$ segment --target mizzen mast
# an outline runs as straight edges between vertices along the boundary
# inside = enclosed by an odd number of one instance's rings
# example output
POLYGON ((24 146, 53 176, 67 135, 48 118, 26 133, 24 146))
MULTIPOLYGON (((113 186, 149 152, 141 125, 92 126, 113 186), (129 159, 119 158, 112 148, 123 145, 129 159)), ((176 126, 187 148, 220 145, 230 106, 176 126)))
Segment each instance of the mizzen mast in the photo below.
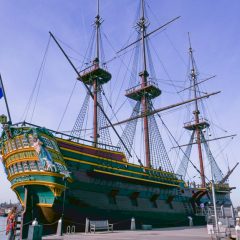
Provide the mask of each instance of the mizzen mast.
POLYGON ((193 121, 188 122, 184 124, 184 128, 192 132, 190 142, 187 144, 177 146, 180 147, 186 146, 187 147, 183 158, 181 162, 177 171, 177 175, 178 174, 182 175, 182 178, 185 179, 187 171, 188 163, 190 161, 190 157, 192 145, 196 144, 197 146, 199 162, 200 167, 201 187, 206 189, 206 177, 204 168, 203 153, 203 149, 205 149, 205 155, 208 161, 211 168, 212 177, 217 184, 221 184, 227 180, 228 176, 225 178, 214 157, 209 146, 208 142, 226 138, 233 137, 236 135, 231 135, 210 139, 206 139, 205 133, 205 129, 210 127, 210 123, 204 118, 200 117, 199 104, 200 99, 199 96, 199 92, 198 85, 206 80, 198 82, 198 74, 195 61, 194 59, 193 52, 190 39, 190 35, 188 33, 189 45, 189 55, 191 63, 191 67, 189 76, 191 83, 189 88, 185 88, 185 90, 188 89, 193 92, 194 102, 194 108, 193 113, 194 117, 193 121))
POLYGON ((189 44, 189 52, 191 63, 191 71, 190 75, 192 83, 192 85, 195 101, 195 108, 193 112, 194 116, 194 122, 186 123, 183 127, 188 130, 193 131, 196 133, 196 141, 198 148, 198 153, 200 169, 201 179, 201 183, 202 187, 206 187, 204 168, 203 158, 201 142, 201 131, 206 128, 209 127, 209 123, 204 119, 200 119, 199 114, 200 116, 199 105, 198 107, 197 83, 198 85, 197 78, 197 74, 194 60, 192 47, 191 45, 190 36, 188 32, 189 44))

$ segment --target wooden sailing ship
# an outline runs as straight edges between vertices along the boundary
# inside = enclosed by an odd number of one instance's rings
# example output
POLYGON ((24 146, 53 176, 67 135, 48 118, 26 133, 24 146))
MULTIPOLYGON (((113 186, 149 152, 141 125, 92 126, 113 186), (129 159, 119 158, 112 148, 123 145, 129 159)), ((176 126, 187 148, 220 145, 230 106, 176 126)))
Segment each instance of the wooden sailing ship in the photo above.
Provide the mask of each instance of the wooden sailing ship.
MULTIPOLYGON (((26 237, 28 226, 35 217, 40 223, 46 224, 45 228, 54 231, 58 220, 62 218, 65 225, 75 223, 79 230, 83 229, 86 218, 95 219, 108 219, 111 223, 115 223, 114 228, 129 228, 131 218, 135 217, 138 228, 142 224, 150 224, 155 227, 187 225, 190 215, 193 219, 194 224, 205 224, 205 216, 197 215, 197 208, 202 204, 206 205, 212 201, 210 184, 206 180, 201 152, 201 147, 203 143, 209 154, 213 171, 215 171, 216 193, 219 205, 231 206, 230 194, 231 188, 226 182, 230 172, 224 177, 210 151, 202 131, 209 126, 208 122, 199 118, 198 100, 217 93, 206 94, 200 97, 195 90, 198 84, 193 61, 191 74, 193 90, 195 94, 192 99, 159 109, 154 108, 152 100, 160 96, 161 91, 157 84, 149 78, 147 42, 150 35, 176 19, 151 32, 147 32, 148 25, 145 15, 144 1, 141 0, 141 16, 137 24, 137 41, 123 48, 121 52, 134 44, 139 44, 142 57, 142 68, 135 80, 138 84, 130 87, 126 92, 125 96, 135 103, 131 117, 113 124, 105 113, 102 101, 102 86, 111 80, 111 74, 101 60, 100 41, 100 27, 102 23, 99 11, 99 2, 95 25, 96 37, 95 46, 96 52, 90 66, 79 72, 52 33, 50 34, 74 69, 77 75, 77 79, 86 87, 87 93, 82 107, 72 131, 68 134, 48 129, 25 122, 13 124, 9 115, 8 121, 3 115, 1 121, 3 128, 1 139, 1 152, 3 164, 12 189, 16 194, 24 209, 22 216, 22 236, 26 237), (187 123, 184 127, 193 132, 177 174, 173 169, 166 150, 154 115, 164 110, 189 103, 195 103, 194 122, 187 123), (201 185, 190 186, 185 180, 187 166, 190 160, 190 147, 193 143, 195 133, 197 137, 196 143, 199 150, 201 185), (144 161, 138 158, 138 164, 129 163, 133 151, 132 147, 137 123, 140 118, 143 122, 144 142, 144 161), (92 141, 81 138, 81 133, 88 103, 91 98, 93 99, 93 131, 92 141), (119 138, 118 146, 113 146, 109 131, 110 126, 119 138), (116 130, 115 125, 126 124, 121 137, 116 130)), ((193 60, 192 49, 190 45, 190 56, 193 60)))

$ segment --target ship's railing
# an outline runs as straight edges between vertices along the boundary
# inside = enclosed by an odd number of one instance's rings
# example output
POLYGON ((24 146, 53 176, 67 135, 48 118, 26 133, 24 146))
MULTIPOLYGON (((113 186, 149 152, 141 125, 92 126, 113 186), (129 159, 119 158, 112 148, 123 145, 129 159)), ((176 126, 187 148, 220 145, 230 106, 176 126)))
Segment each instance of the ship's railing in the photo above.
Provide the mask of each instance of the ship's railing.
POLYGON ((183 176, 179 174, 175 173, 174 174, 178 180, 183 180, 183 176))
MULTIPOLYGON (((227 183, 221 184, 223 183, 215 183, 214 186, 215 184, 215 189, 216 191, 225 190, 225 191, 230 189, 229 184, 227 183)), ((195 182, 194 181, 192 182, 187 181, 186 183, 185 181, 186 187, 199 189, 203 188, 202 185, 195 182)), ((206 183, 206 188, 211 188, 211 183, 206 183)))
MULTIPOLYGON (((142 84, 139 84, 126 90, 126 94, 129 94, 133 92, 142 88, 142 84)), ((146 86, 148 86, 152 85, 158 88, 157 82, 156 84, 154 81, 147 81, 146 86)))
MULTIPOLYGON (((196 207, 195 210, 195 214, 199 216, 205 216, 209 217, 210 216, 214 216, 214 207, 212 206, 206 206, 202 208, 200 207, 196 207)), ((221 207, 216 207, 217 216, 220 218, 224 216, 223 211, 221 207)))
POLYGON ((227 183, 216 183, 215 185, 215 189, 218 190, 229 190, 229 184, 227 183))
POLYGON ((94 70, 99 68, 98 65, 94 64, 92 65, 91 65, 87 67, 80 72, 81 75, 84 75, 94 70))
MULTIPOLYGON (((94 142, 86 139, 84 139, 77 137, 71 135, 66 133, 56 131, 51 129, 45 128, 46 129, 50 132, 56 137, 72 141, 79 143, 80 143, 91 146, 95 144, 94 142)), ((97 143, 97 147, 101 148, 102 149, 114 151, 120 151, 120 147, 110 145, 102 143, 97 143)), ((40 126, 30 123, 23 121, 25 122, 21 122, 13 124, 12 126, 17 126, 17 127, 21 126, 25 126, 41 128, 40 126)))
MULTIPOLYGON (((80 71, 80 74, 83 75, 90 73, 88 72, 92 72, 92 71, 97 69, 100 68, 100 66, 99 64, 93 64, 89 66, 88 66, 84 69, 80 71)), ((102 66, 101 66, 104 70, 107 70, 106 65, 107 64, 102 64, 102 66)))
POLYGON ((156 169, 147 169, 147 172, 145 169, 145 171, 148 175, 152 177, 156 177, 159 178, 159 177, 168 181, 168 180, 170 181, 174 180, 174 181, 178 180, 182 181, 182 175, 180 175, 170 172, 168 172, 156 169))
MULTIPOLYGON (((195 121, 191 121, 184 123, 184 127, 190 126, 195 124, 195 121)), ((200 118, 199 121, 199 123, 203 123, 201 122, 208 123, 209 125, 209 121, 208 120, 204 118, 200 118)))
POLYGON ((194 181, 192 182, 187 181, 186 184, 187 187, 192 188, 202 188, 202 185, 200 184, 198 184, 195 182, 194 181))

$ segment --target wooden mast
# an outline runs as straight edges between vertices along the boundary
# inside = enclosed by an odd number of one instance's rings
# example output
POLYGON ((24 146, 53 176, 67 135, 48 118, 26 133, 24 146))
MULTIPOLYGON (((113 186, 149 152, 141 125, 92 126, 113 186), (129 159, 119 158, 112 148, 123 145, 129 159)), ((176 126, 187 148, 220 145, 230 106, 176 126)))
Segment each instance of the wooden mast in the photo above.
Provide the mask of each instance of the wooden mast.
POLYGON ((193 113, 194 114, 195 122, 195 127, 196 135, 197 139, 196 140, 198 148, 199 162, 200 167, 201 183, 201 184, 204 189, 206 185, 205 180, 204 166, 202 153, 201 140, 201 130, 199 127, 199 122, 200 124, 199 117, 200 111, 199 111, 197 95, 197 91, 196 87, 197 83, 197 76, 195 67, 194 62, 193 54, 191 45, 190 36, 188 32, 189 44, 189 52, 191 60, 192 67, 191 72, 191 78, 193 82, 193 87, 195 102, 195 109, 193 113))
MULTIPOLYGON (((146 23, 145 15, 144 10, 144 0, 141 1, 142 9, 142 16, 139 22, 140 29, 142 37, 142 43, 143 71, 139 74, 141 78, 141 87, 143 88, 147 86, 147 78, 148 76, 146 58, 146 45, 145 41, 146 29, 147 28, 146 23)), ((146 114, 143 118, 144 133, 145 153, 145 157, 146 165, 147 167, 151 167, 150 156, 149 135, 148 117, 146 114)), ((141 99, 142 108, 142 112, 147 113, 148 111, 148 99, 144 93, 141 99)))
MULTIPOLYGON (((93 137, 94 147, 97 147, 98 137, 98 126, 97 109, 97 105, 98 87, 98 77, 95 77, 93 81, 93 98, 94 102, 93 119, 93 137)), ((96 57, 94 60, 94 65, 96 69, 99 67, 99 45, 99 29, 101 24, 99 12, 99 0, 97 0, 97 14, 95 22, 96 32, 96 57)))
MULTIPOLYGON (((221 92, 219 91, 211 93, 210 93, 199 97, 188 100, 174 104, 173 104, 160 108, 150 111, 149 111, 146 113, 142 113, 136 116, 125 119, 112 124, 114 126, 120 125, 139 118, 143 118, 145 116, 150 116, 160 112, 164 111, 181 106, 195 101, 196 99, 199 100, 204 98, 208 98, 209 97, 217 94, 221 92)), ((101 128, 102 129, 111 127, 111 125, 107 125, 101 128)))

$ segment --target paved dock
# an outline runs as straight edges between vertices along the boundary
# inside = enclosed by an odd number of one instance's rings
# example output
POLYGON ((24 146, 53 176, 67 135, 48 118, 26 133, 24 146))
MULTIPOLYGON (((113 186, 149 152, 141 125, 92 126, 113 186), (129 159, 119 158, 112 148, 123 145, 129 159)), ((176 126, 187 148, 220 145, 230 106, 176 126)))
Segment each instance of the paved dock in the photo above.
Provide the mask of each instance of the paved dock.
POLYGON ((208 240, 212 238, 207 234, 207 227, 176 227, 174 228, 165 228, 149 230, 124 231, 104 232, 88 233, 87 234, 83 233, 69 234, 61 237, 57 236, 53 236, 43 237, 43 240, 100 240, 106 240, 110 239, 115 240, 208 240))

